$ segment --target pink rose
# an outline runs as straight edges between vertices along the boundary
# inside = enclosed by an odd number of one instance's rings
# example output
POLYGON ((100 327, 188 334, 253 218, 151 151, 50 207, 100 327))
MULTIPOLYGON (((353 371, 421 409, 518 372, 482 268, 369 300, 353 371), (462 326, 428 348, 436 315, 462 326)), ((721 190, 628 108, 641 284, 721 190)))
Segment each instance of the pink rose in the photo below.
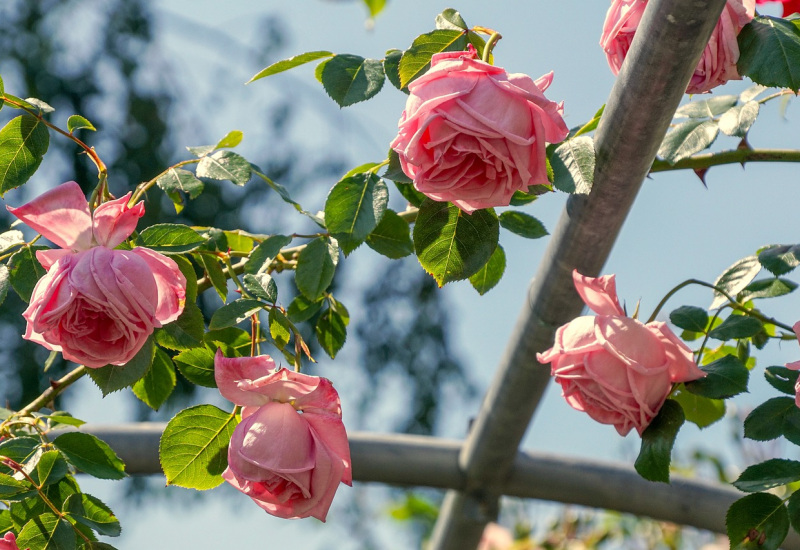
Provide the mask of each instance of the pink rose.
POLYGON ((0 550, 19 550, 14 533, 8 531, 1 540, 0 538, 0 550))
POLYGON ((626 435, 634 427, 640 436, 656 415, 671 391, 674 383, 691 381, 706 376, 693 362, 691 350, 662 322, 642 323, 626 316, 617 299, 614 275, 595 278, 583 276, 573 270, 574 285, 583 300, 598 316, 580 316, 556 330, 554 347, 536 356, 541 364, 551 363, 551 373, 562 387, 562 394, 572 407, 587 414, 598 422, 613 425, 621 435, 626 435))
MULTIPOLYGON (((797 406, 800 407, 800 379, 799 377, 797 383, 796 381, 795 390, 796 394, 795 401, 797 406)), ((800 361, 795 361, 797 362, 788 363, 784 366, 789 369, 794 370, 800 370, 800 361)), ((793 325, 793 329, 799 342, 800 340, 800 321, 799 321, 793 325)))
POLYGON ((300 518, 312 516, 324 521, 340 482, 353 485, 348 439, 342 422, 339 396, 329 380, 286 370, 275 371, 275 364, 269 356, 226 358, 219 349, 215 357, 215 379, 222 395, 242 408, 242 421, 234 430, 228 453, 228 466, 222 477, 268 513, 281 518, 300 518))
MULTIPOLYGON (((737 37, 742 28, 755 17, 755 0, 728 0, 687 88, 687 94, 704 93, 730 80, 741 80, 736 67, 739 56, 737 37)), ((604 50, 613 73, 617 75, 628 51, 647 4, 647 0, 613 0, 607 13, 600 42, 604 50)))
POLYGON ((155 329, 178 318, 184 307, 186 280, 174 261, 149 249, 112 250, 131 234, 144 211, 143 203, 128 208, 129 194, 119 199, 103 203, 92 214, 80 187, 74 182, 67 182, 18 208, 7 207, 11 213, 62 249, 37 251, 37 258, 47 271, 35 286, 29 306, 23 314, 28 323, 24 338, 38 343, 48 349, 62 352, 64 358, 91 368, 101 367, 108 364, 123 365, 132 359, 155 329))
POLYGON ((543 93, 552 82, 552 72, 535 81, 523 74, 509 74, 503 69, 478 60, 474 47, 467 52, 447 52, 433 55, 430 70, 408 85, 410 94, 399 124, 399 133, 389 146, 399 154, 402 169, 413 181, 417 190, 436 201, 450 201, 468 214, 478 209, 508 205, 514 191, 527 191, 531 185, 549 184, 546 167, 545 142, 561 142, 569 132, 562 118, 563 105, 548 100, 543 93))
POLYGON ((476 550, 509 550, 514 545, 514 540, 510 531, 506 528, 494 522, 490 522, 485 527, 479 544, 476 550))
POLYGON ((800 12, 800 0, 756 0, 756 4, 763 4, 771 2, 778 1, 783 4, 783 17, 786 17, 791 14, 800 12))

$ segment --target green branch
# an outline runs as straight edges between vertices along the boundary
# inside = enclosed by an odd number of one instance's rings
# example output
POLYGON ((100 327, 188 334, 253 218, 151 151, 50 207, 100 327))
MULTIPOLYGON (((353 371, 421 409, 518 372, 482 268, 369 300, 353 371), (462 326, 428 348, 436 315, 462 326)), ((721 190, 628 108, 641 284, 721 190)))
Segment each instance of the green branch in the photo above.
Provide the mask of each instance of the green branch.
POLYGON ((768 149, 758 149, 743 148, 739 149, 696 155, 680 160, 673 164, 657 158, 651 168, 650 173, 688 169, 701 170, 720 165, 739 163, 743 165, 748 162, 800 162, 800 150, 768 149))

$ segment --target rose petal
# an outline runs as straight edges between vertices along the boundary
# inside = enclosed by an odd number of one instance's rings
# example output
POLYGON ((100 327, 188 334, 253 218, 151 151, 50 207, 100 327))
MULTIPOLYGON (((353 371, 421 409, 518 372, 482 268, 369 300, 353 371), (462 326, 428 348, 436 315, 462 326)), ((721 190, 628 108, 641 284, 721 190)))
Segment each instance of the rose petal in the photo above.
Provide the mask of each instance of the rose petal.
POLYGON ((129 252, 139 257, 149 267, 157 289, 157 305, 155 311, 155 317, 160 325, 165 325, 177 319, 184 310, 186 295, 186 280, 175 261, 159 253, 147 248, 137 247, 129 252))
POLYGON ((93 233, 96 244, 110 248, 115 248, 132 234, 135 229, 139 219, 145 214, 144 206, 141 201, 131 208, 127 206, 132 193, 128 193, 125 197, 103 203, 96 208, 92 216, 93 233))
POLYGON ((619 302, 616 289, 615 279, 615 275, 609 275, 595 278, 582 275, 575 269, 572 273, 575 287, 585 304, 592 310, 600 315, 607 315, 626 316, 619 302))

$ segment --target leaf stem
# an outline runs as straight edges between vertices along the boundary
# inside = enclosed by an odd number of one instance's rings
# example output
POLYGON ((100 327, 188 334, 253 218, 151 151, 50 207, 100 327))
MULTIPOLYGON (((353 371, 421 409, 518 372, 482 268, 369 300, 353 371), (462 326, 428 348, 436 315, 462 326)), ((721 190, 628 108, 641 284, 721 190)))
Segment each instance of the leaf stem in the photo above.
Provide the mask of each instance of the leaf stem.
POLYGON ((500 33, 494 30, 487 40, 483 50, 482 61, 489 63, 489 61, 493 48, 502 37, 500 33))
POLYGON ((680 160, 673 164, 661 159, 656 159, 651 168, 650 173, 687 169, 698 170, 706 169, 714 166, 738 163, 743 165, 748 162, 800 162, 800 150, 780 149, 758 149, 742 148, 739 149, 696 155, 680 160))
POLYGON ((19 411, 22 414, 29 414, 38 410, 44 407, 54 399, 64 390, 87 373, 86 367, 81 365, 60 379, 51 383, 50 387, 47 389, 38 397, 25 407, 19 411))

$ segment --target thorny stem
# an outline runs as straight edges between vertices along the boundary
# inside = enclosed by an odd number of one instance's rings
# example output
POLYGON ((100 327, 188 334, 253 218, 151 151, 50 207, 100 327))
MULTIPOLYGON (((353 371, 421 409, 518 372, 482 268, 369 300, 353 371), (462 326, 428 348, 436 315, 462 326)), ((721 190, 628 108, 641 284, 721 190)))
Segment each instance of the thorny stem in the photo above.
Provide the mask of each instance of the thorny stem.
POLYGON ((661 159, 656 159, 651 168, 650 173, 687 169, 698 170, 706 169, 714 166, 737 163, 742 164, 755 161, 760 162, 800 162, 800 150, 776 149, 758 149, 743 148, 739 149, 696 155, 680 160, 673 164, 661 159))
POLYGON ((55 382, 51 382, 51 386, 25 407, 18 412, 23 415, 35 412, 44 407, 54 399, 65 389, 87 373, 86 367, 81 365, 55 382))

